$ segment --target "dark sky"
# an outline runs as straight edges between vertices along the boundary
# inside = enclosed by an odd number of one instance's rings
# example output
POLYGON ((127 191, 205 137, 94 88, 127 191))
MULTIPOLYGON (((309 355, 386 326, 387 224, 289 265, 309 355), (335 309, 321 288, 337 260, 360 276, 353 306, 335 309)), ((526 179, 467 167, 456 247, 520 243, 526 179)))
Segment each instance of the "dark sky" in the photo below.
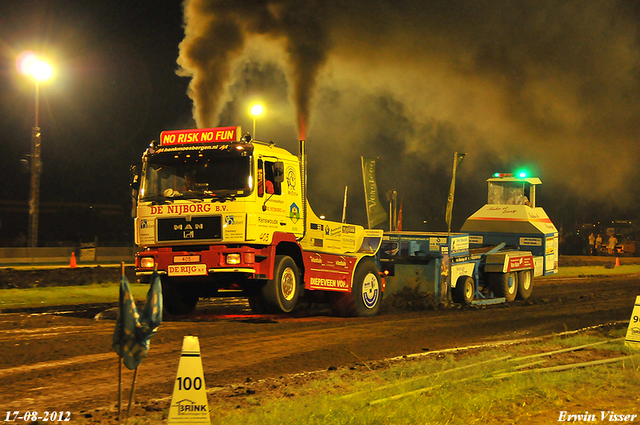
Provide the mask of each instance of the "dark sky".
POLYGON ((55 63, 56 79, 42 86, 40 120, 43 136, 42 201, 110 203, 128 203, 128 169, 162 130, 238 124, 251 131, 250 103, 258 99, 265 103, 266 114, 257 121, 257 139, 271 140, 295 152, 300 117, 305 116, 310 166, 310 201, 316 212, 338 220, 345 186, 349 186, 349 218, 364 224, 360 155, 378 157, 378 184, 382 192, 396 188, 403 201, 406 228, 442 230, 454 150, 468 153, 459 168, 453 230, 486 201, 486 179, 494 172, 526 167, 543 180, 538 200, 558 227, 569 228, 584 221, 638 217, 640 135, 640 38, 637 2, 524 0, 519 2, 383 0, 319 1, 189 1, 185 19, 181 1, 55 1, 7 0, 0 4, 0 179, 0 196, 5 200, 28 200, 29 175, 20 172, 19 160, 29 152, 34 102, 34 84, 15 70, 15 59, 24 49, 43 53, 55 63))
POLYGON ((28 175, 18 175, 18 160, 29 152, 31 128, 34 122, 34 83, 16 71, 15 61, 18 54, 25 50, 41 52, 54 63, 56 74, 52 81, 41 84, 40 119, 44 168, 41 193, 41 200, 82 201, 112 203, 125 196, 129 165, 138 159, 149 140, 157 137, 164 125, 173 125, 190 117, 191 103, 185 94, 188 81, 175 75, 178 44, 184 35, 181 25, 181 7, 179 1, 104 2, 68 1, 11 1, 3 2, 0 13, 1 83, 0 87, 2 172, 4 182, 16 179, 14 184, 2 184, 2 198, 24 199, 28 197, 28 175))

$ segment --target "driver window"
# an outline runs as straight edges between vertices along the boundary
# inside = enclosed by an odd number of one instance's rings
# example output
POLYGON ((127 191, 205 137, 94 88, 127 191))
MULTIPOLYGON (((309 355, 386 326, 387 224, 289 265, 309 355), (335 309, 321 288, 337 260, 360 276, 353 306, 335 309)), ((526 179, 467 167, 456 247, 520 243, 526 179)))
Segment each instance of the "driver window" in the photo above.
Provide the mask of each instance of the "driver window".
POLYGON ((264 161, 264 176, 265 192, 268 194, 272 194, 281 195, 281 183, 276 181, 274 173, 274 166, 275 162, 264 161))

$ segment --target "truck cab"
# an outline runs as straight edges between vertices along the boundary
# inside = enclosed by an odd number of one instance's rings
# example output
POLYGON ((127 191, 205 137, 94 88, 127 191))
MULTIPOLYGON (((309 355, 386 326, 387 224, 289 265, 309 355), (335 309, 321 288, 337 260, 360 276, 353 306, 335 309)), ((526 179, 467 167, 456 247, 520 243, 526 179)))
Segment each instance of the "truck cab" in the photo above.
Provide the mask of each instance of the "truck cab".
POLYGON ((249 134, 241 137, 240 127, 168 131, 161 134, 160 143, 152 144, 143 155, 135 218, 135 242, 143 250, 136 255, 136 272, 142 281, 155 274, 161 275, 167 311, 178 313, 190 313, 201 297, 246 296, 254 312, 288 313, 294 309, 300 297, 328 299, 342 313, 348 315, 373 315, 379 310, 384 283, 378 273, 374 260, 382 238, 382 230, 365 229, 361 226, 324 220, 315 215, 306 198, 306 158, 301 140, 301 154, 297 156, 271 143, 252 140, 249 134))

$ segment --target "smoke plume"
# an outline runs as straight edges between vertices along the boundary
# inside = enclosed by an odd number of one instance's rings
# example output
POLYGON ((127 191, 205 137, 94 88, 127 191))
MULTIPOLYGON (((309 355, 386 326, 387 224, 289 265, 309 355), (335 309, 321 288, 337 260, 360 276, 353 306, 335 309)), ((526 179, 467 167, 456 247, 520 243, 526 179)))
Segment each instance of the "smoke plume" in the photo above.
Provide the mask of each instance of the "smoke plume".
POLYGON ((283 42, 286 48, 288 73, 292 87, 291 97, 296 109, 298 124, 303 133, 309 113, 309 107, 318 72, 326 60, 329 44, 326 17, 330 8, 319 0, 302 2, 294 1, 247 1, 231 2, 223 0, 186 0, 184 4, 185 38, 180 46, 179 75, 192 77, 189 93, 194 103, 194 117, 199 127, 211 126, 217 123, 226 87, 229 81, 232 63, 242 52, 247 37, 259 35, 265 36, 276 42, 283 42))
POLYGON ((310 198, 339 217, 342 186, 362 187, 358 156, 379 156, 378 187, 398 190, 403 202, 406 224, 443 223, 453 150, 469 154, 459 168, 453 228, 484 202, 485 179, 495 172, 527 167, 544 180, 539 200, 558 226, 614 214, 633 215, 640 196, 637 186, 640 124, 640 22, 636 2, 526 0, 521 2, 384 0, 323 1, 268 0, 258 1, 188 0, 184 2, 185 38, 180 47, 180 74, 191 77, 190 94, 198 127, 216 125, 222 116, 227 126, 248 119, 240 105, 251 92, 286 92, 294 110, 281 107, 259 130, 279 143, 292 137, 291 127, 306 121, 310 137, 310 198))

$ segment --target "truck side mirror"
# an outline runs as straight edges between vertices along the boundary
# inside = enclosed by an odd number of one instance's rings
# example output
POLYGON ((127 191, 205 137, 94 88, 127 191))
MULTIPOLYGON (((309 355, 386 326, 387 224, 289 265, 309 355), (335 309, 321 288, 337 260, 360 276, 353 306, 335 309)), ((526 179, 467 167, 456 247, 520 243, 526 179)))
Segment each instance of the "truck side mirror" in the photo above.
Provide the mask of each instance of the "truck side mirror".
POLYGON ((274 175, 274 179, 275 183, 280 183, 284 182, 285 177, 284 164, 283 162, 279 161, 274 163, 273 171, 274 175))
POLYGON ((140 166, 139 164, 135 164, 130 167, 131 176, 131 180, 130 187, 131 187, 133 191, 137 192, 139 190, 140 184, 140 166))
POLYGON ((139 192, 140 186, 140 174, 141 164, 135 164, 130 167, 131 179, 130 185, 131 189, 132 202, 131 217, 134 218, 137 216, 137 200, 139 192))

